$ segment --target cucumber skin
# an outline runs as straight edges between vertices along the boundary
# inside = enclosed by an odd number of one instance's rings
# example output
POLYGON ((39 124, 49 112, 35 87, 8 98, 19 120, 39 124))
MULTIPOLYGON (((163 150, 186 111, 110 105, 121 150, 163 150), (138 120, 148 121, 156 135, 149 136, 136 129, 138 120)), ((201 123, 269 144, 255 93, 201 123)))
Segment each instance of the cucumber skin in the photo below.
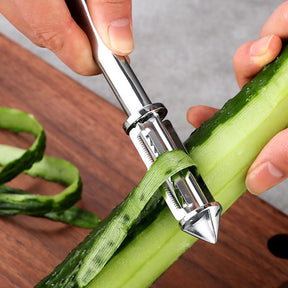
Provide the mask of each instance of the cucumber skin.
MULTIPOLYGON (((32 167, 28 170, 25 170, 24 173, 32 177, 40 177, 49 181, 59 182, 68 186, 60 193, 56 195, 37 195, 28 193, 24 193, 24 191, 17 190, 12 193, 10 188, 6 192, 2 188, 2 192, 0 195, 0 215, 11 215, 22 214, 38 216, 42 216, 50 212, 61 212, 64 210, 69 208, 81 199, 82 183, 79 173, 75 166, 65 160, 53 157, 43 156, 41 161, 34 163, 32 167)), ((31 150, 25 150, 18 148, 4 145, 0 145, 1 152, 0 159, 0 164, 6 167, 13 163, 18 162, 17 169, 18 167, 17 173, 20 172, 20 168, 26 167, 25 164, 25 155, 31 150), (1 154, 6 150, 6 154, 1 154)), ((56 219, 56 215, 51 215, 51 217, 56 219)))
MULTIPOLYGON (((30 148, 24 152, 18 159, 14 159, 5 164, 0 170, 0 185, 10 181, 25 170, 29 169, 36 162, 41 160, 44 154, 46 142, 46 136, 43 128, 36 120, 33 116, 19 110, 4 107, 0 107, 0 127, 4 129, 8 129, 17 132, 25 132, 31 134, 36 138, 34 142, 30 148)), ((5 159, 5 154, 3 156, 5 159)))
POLYGON ((46 141, 44 129, 38 121, 32 115, 19 110, 5 107, 0 107, 0 128, 12 131, 16 133, 23 132, 33 135, 35 139, 32 144, 27 150, 7 145, 0 144, 0 215, 13 215, 24 214, 33 216, 49 218, 54 221, 60 221, 65 223, 90 229, 96 227, 100 220, 100 218, 90 212, 73 205, 81 198, 82 182, 77 168, 72 164, 62 159, 46 156, 44 156, 46 141), (33 177, 39 177, 49 181, 61 183, 67 186, 60 194, 48 196, 31 194, 23 190, 3 185, 21 173, 25 173, 33 177))

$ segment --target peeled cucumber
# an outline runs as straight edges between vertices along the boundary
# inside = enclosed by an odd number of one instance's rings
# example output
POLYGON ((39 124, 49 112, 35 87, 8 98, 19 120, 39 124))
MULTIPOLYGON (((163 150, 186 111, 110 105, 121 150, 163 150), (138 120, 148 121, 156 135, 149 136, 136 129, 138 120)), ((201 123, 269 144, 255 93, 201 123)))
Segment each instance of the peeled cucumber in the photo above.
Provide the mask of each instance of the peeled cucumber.
MULTIPOLYGON (((277 59, 266 67, 232 99, 228 101, 220 111, 207 121, 188 138, 185 145, 216 201, 221 203, 225 211, 246 191, 245 182, 245 176, 250 165, 267 142, 280 131, 288 126, 288 48, 285 48, 277 59)), ((97 272, 96 276, 87 285, 80 281, 76 273, 73 281, 62 287, 97 287, 106 288, 110 287, 117 288, 130 287, 137 288, 148 287, 197 240, 181 231, 178 224, 164 204, 163 208, 156 207, 149 212, 156 219, 133 235, 125 245, 118 250, 102 270, 97 272)), ((157 160, 152 166, 153 171, 159 169, 159 175, 163 175, 162 168, 157 166, 157 160)), ((58 273, 51 273, 46 279, 47 283, 54 283, 49 281, 58 273)), ((93 232, 87 237, 91 242, 90 247, 93 249, 93 232)), ((78 268, 85 267, 85 257, 78 268)), ((87 269, 93 272, 94 265, 90 265, 87 269)), ((65 262, 68 270, 69 255, 65 262)), ((52 287, 44 284, 36 287, 52 287)), ((169 152, 162 156, 169 157, 169 152)), ((110 238, 104 239, 109 244, 110 238)), ((155 174, 155 181, 159 180, 155 174)), ((85 241, 78 246, 84 245, 85 241)))
MULTIPOLYGON (((216 201, 220 202, 225 212, 246 190, 245 181, 247 170, 266 143, 275 135, 288 126, 288 46, 275 61, 267 66, 233 98, 226 103, 216 115, 207 121, 188 138, 185 145, 216 201)), ((115 256, 95 279, 86 287, 119 287, 123 288, 134 287, 148 287, 170 267, 196 240, 180 230, 177 224, 166 207, 154 222, 134 239, 125 249, 115 256), (117 276, 112 276, 117 270, 117 276)))

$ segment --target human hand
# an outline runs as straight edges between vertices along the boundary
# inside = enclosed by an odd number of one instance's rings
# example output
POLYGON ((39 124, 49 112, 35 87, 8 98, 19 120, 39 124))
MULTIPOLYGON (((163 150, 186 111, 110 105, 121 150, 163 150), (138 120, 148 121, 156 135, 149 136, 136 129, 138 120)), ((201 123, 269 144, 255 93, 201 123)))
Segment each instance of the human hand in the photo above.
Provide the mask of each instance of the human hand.
MULTIPOLYGON (((71 16, 64 0, 24 0, 0 0, 0 11, 13 25, 36 45, 47 48, 56 54, 60 60, 77 73, 84 75, 100 74, 100 69, 94 61, 90 44, 86 35, 74 21, 71 16)), ((109 49, 119 55, 127 55, 132 52, 133 48, 131 5, 131 0, 87 0, 87 4, 91 12, 94 24, 100 36, 109 49)))
MULTIPOLYGON (((233 58, 235 74, 238 83, 241 88, 248 82, 267 64, 274 60, 280 52, 282 45, 282 40, 287 40, 288 36, 288 1, 280 5, 273 13, 262 28, 260 35, 260 39, 248 42, 239 47, 233 58)), ((270 188, 280 183, 288 177, 288 128, 275 136, 262 150, 248 171, 246 178, 246 185, 249 191, 254 194, 260 194, 270 188)), ((195 128, 199 127, 203 122, 211 117, 216 113, 217 109, 205 106, 197 106, 189 109, 187 113, 187 119, 195 128)))

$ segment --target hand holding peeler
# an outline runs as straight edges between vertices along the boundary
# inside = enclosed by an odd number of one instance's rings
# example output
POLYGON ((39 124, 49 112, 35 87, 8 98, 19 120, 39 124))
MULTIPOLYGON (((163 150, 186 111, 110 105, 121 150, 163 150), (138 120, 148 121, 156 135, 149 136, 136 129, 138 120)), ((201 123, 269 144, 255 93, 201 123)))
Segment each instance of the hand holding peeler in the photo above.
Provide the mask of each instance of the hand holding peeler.
MULTIPOLYGON (((160 154, 177 149, 182 149, 187 153, 184 146, 177 135, 172 125, 168 120, 164 120, 167 110, 163 104, 159 103, 152 103, 147 95, 128 62, 126 57, 113 54, 104 44, 99 36, 93 23, 85 0, 65 0, 74 19, 87 35, 90 41, 94 58, 118 100, 121 106, 128 117, 123 126, 125 131, 130 137, 147 168, 148 169, 160 154)), ((211 243, 217 243, 220 218, 222 208, 220 204, 216 202, 200 175, 194 171, 186 169, 167 179, 162 192, 164 198, 175 219, 179 222, 181 228, 184 232, 211 243)))

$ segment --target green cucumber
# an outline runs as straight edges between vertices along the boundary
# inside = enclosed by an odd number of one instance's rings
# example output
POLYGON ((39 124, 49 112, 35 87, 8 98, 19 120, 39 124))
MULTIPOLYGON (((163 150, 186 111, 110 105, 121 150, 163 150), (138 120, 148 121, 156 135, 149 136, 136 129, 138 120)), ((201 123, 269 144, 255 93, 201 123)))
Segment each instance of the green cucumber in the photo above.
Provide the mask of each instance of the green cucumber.
MULTIPOLYGON (((221 203, 225 211, 246 191, 245 182, 245 176, 249 167, 263 147, 272 137, 288 125, 288 48, 285 48, 277 59, 266 67, 231 100, 227 102, 221 110, 192 134, 186 142, 186 146, 193 160, 199 169, 201 174, 216 200, 221 203)), ((135 234, 123 248, 117 251, 112 258, 88 285, 78 283, 77 274, 69 284, 58 287, 102 287, 126 288, 148 287, 197 240, 180 230, 179 226, 167 208, 159 209, 155 211, 151 212, 156 219, 142 231, 135 234)), ((57 287, 48 283, 57 273, 70 274, 68 262, 74 260, 68 256, 64 262, 66 266, 61 266, 64 270, 53 273, 45 279, 47 285, 42 281, 38 287, 57 287)), ((158 167, 157 160, 150 168, 158 171, 153 181, 157 182, 163 174, 163 167, 158 167)), ((88 266, 85 257, 80 257, 78 270, 85 266, 86 271, 93 271, 94 265, 88 266)), ((97 236, 93 241, 93 231, 87 238, 90 242, 87 248, 95 249, 94 243, 98 241, 97 236)), ((109 246, 110 238, 102 239, 109 246)), ((162 158, 169 157, 169 153, 165 153, 162 158)), ((73 253, 77 254, 78 248, 76 248, 73 253)), ((84 240, 78 247, 88 241, 84 240)), ((149 170, 145 177, 150 174, 149 170)))

